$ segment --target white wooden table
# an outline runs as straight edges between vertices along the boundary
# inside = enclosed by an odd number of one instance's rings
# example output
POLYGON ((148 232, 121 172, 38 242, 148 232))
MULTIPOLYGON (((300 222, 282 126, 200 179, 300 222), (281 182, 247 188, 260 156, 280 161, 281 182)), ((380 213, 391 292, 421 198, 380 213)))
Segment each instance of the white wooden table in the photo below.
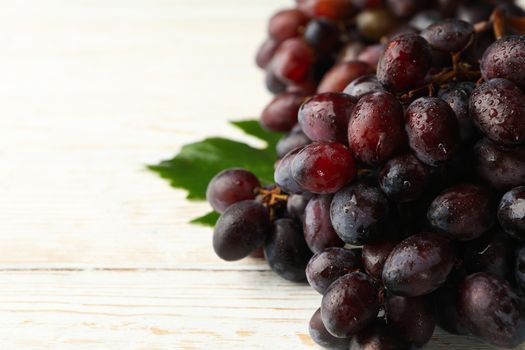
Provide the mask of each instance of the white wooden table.
MULTIPOLYGON (((211 229, 188 225, 188 220, 207 211, 207 204, 186 202, 184 193, 170 188, 167 183, 145 169, 145 165, 171 157, 183 144, 211 135, 225 135, 251 141, 226 124, 227 120, 257 115, 270 97, 263 88, 262 75, 253 65, 253 53, 264 37, 266 20, 273 10, 292 2, 281 0, 0 0, 0 349, 314 349, 307 333, 307 320, 320 303, 320 297, 307 286, 299 286, 279 279, 259 260, 225 263, 216 258, 211 249, 211 229)), ((429 349, 470 349, 483 347, 438 333, 429 349)))

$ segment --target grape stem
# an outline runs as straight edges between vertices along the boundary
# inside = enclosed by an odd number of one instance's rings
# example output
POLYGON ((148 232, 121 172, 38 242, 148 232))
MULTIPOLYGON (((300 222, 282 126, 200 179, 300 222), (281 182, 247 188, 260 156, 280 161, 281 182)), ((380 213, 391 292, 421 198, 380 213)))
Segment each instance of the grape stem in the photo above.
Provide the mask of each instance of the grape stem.
POLYGON ((256 190, 256 193, 262 196, 262 202, 268 209, 270 213, 270 218, 272 222, 275 219, 276 215, 275 211, 275 207, 282 203, 286 203, 290 195, 285 194, 279 186, 275 186, 270 189, 260 188, 256 190))

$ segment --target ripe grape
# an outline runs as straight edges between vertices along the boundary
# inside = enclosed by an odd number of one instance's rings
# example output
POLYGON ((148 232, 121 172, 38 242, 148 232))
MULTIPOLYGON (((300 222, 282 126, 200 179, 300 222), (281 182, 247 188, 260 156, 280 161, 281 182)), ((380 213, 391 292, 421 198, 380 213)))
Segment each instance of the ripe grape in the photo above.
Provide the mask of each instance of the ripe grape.
POLYGON ((358 272, 354 272, 345 275, 334 282, 326 291, 322 299, 321 310, 322 321, 329 332, 336 337, 346 338, 355 334, 362 330, 375 319, 379 311, 380 304, 379 297, 379 291, 375 282, 365 274, 358 272))
POLYGON ((474 29, 473 25, 467 22, 455 19, 447 19, 434 23, 424 30, 422 31, 421 35, 430 45, 435 50, 453 53, 463 50, 471 40, 474 34, 474 29))
POLYGON ((430 299, 426 296, 422 296, 410 298, 399 296, 391 296, 386 299, 385 309, 388 325, 402 340, 419 348, 426 344, 432 337, 436 324, 433 307, 430 299))
POLYGON ((287 204, 287 212, 293 219, 299 219, 302 223, 305 213, 305 209, 307 205, 312 197, 312 195, 306 192, 302 194, 293 194, 288 197, 287 204))
POLYGON ((265 255, 272 270, 284 279, 296 282, 301 282, 306 279, 305 270, 307 264, 312 254, 305 242, 301 226, 296 224, 294 220, 286 218, 275 220, 273 224, 273 230, 264 244, 265 255))
POLYGON ((515 84, 508 80, 498 78, 487 81, 473 91, 470 100, 470 114, 479 130, 495 143, 509 146, 525 144, 525 95, 515 84))
POLYGON ((502 197, 498 210, 498 219, 500 224, 504 231, 514 238, 521 241, 525 241, 525 186, 517 187, 508 192, 502 197))
POLYGON ((484 79, 489 80, 495 78, 503 78, 511 81, 525 89, 525 35, 510 35, 497 40, 488 47, 483 56, 481 62, 481 71, 484 79))
POLYGON ((297 0, 298 8, 303 11, 309 16, 313 18, 327 18, 333 20, 342 20, 350 18, 354 14, 355 10, 349 0, 297 0))
POLYGON ((374 92, 366 95, 362 97, 353 109, 348 129, 348 141, 356 159, 366 164, 373 165, 380 164, 391 158, 397 153, 402 150, 406 143, 406 136, 404 130, 404 123, 403 108, 394 95, 386 92, 374 92))
POLYGON ((269 214, 267 209, 261 204, 253 200, 246 200, 231 205, 221 216, 217 222, 214 230, 213 239, 213 247, 217 255, 224 260, 229 261, 233 261, 242 259, 246 257, 252 252, 263 244, 271 229, 269 214))
POLYGON ((294 149, 288 153, 279 161, 275 170, 274 176, 274 180, 277 185, 284 191, 290 193, 300 193, 305 191, 299 183, 293 178, 292 173, 292 163, 296 156, 303 148, 299 147, 294 149))
POLYGON ((376 75, 365 75, 354 80, 345 88, 343 92, 349 95, 356 100, 358 100, 365 95, 371 93, 384 91, 383 86, 379 82, 376 75))
POLYGON ((455 280, 451 281, 450 280, 432 294, 435 308, 434 309, 437 325, 451 334, 464 335, 468 334, 468 332, 462 323, 457 309, 458 289, 458 284, 455 280))
POLYGON ((299 38, 293 38, 282 42, 274 55, 271 64, 271 66, 277 78, 283 81, 291 83, 300 83, 306 80, 314 60, 314 51, 305 41, 299 38))
MULTIPOLYGON (((377 67, 377 65, 382 54, 384 50, 385 46, 384 44, 373 44, 375 45, 370 45, 363 48, 363 49, 357 56, 357 61, 361 61, 366 63, 372 67, 377 67)), ((374 76, 376 76, 375 73, 374 76)))
POLYGON ((300 35, 301 31, 310 19, 301 11, 296 9, 285 9, 276 13, 270 18, 268 26, 269 32, 269 36, 278 42, 282 42, 288 39, 296 37, 300 35))
POLYGON ((318 253, 323 251, 327 248, 334 247, 340 247, 344 246, 344 242, 339 237, 333 228, 330 218, 330 206, 332 199, 332 195, 321 195, 313 198, 308 202, 304 212, 304 233, 307 244, 314 253, 318 253))
POLYGON ((333 141, 343 143, 347 143, 347 137, 348 123, 355 104, 354 100, 348 95, 341 93, 325 93, 316 95, 304 102, 300 108, 298 119, 304 133, 313 141, 333 141))
POLYGON ((322 321, 321 316, 321 309, 319 308, 313 315, 310 320, 309 325, 309 332, 310 336, 315 343, 325 348, 337 350, 347 350, 349 345, 350 339, 346 338, 341 338, 335 337, 328 332, 322 321))
POLYGON ((399 202, 407 202, 412 201, 420 197, 425 190, 429 182, 429 173, 425 166, 413 155, 409 154, 389 160, 384 166, 379 175, 379 180, 380 186, 383 191, 389 198, 399 202))
POLYGON ((358 183, 342 189, 336 193, 332 201, 330 213, 332 224, 336 232, 343 241, 355 245, 360 245, 372 241, 381 233, 381 229, 387 220, 389 211, 388 201, 378 188, 361 183, 358 183))
POLYGON ((453 248, 449 240, 441 235, 432 233, 422 233, 411 236, 400 243, 393 249, 386 262, 383 270, 382 279, 384 284, 388 291, 396 295, 412 297, 428 294, 443 285, 452 269, 454 262, 454 255, 453 248))
POLYGON ((280 43, 276 41, 271 39, 267 39, 262 43, 257 52, 256 57, 256 63, 260 68, 265 69, 271 61, 280 44, 280 43))
POLYGON ((299 147, 303 147, 312 142, 304 133, 298 124, 293 127, 291 131, 280 138, 276 146, 277 157, 281 158, 294 149, 299 147))
POLYGON ((491 228, 495 221, 495 206, 490 192, 483 187, 470 184, 464 184, 449 188, 436 197, 428 209, 427 217, 432 226, 439 230, 446 232, 454 239, 463 240, 471 240, 481 236, 485 232, 491 228))
POLYGON ((459 148, 459 126, 454 112, 446 102, 438 98, 430 97, 422 97, 411 103, 406 112, 406 129, 408 136, 410 146, 419 160, 428 165, 435 166, 445 161, 449 160, 455 155, 459 148))
POLYGON ((245 200, 254 199, 256 195, 256 189, 261 187, 260 182, 254 174, 246 170, 238 168, 230 168, 222 171, 212 178, 208 185, 206 195, 208 201, 215 211, 222 213, 230 206, 235 203, 245 200))
POLYGON ((448 85, 440 89, 439 93, 439 97, 449 104, 449 105, 455 113, 459 124, 461 141, 464 143, 468 143, 476 137, 476 130, 472 119, 469 114, 469 102, 470 96, 476 85, 471 82, 462 82, 456 84, 448 85))
POLYGON ((317 53, 322 56, 327 56, 333 53, 341 46, 340 31, 337 23, 324 18, 311 20, 306 27, 304 35, 305 41, 313 47, 317 53))
POLYGON ((307 279, 311 287, 321 294, 324 294, 325 292, 331 284, 341 277, 347 274, 359 270, 361 263, 361 257, 360 252, 356 249, 348 249, 337 247, 333 247, 327 249, 320 253, 316 253, 310 260, 306 268, 306 273, 307 279))
POLYGON ((355 60, 357 61, 342 62, 335 65, 325 74, 318 87, 317 93, 336 92, 342 92, 349 83, 361 76, 372 73, 372 68, 367 63, 355 60))
POLYGON ((286 132, 291 130, 297 123, 297 115, 300 107, 304 100, 302 94, 286 92, 276 96, 263 111, 260 118, 261 125, 267 130, 277 132, 286 132))
POLYGON ((518 297, 506 281, 498 278, 486 273, 477 273, 467 277, 460 287, 459 291, 458 308, 463 323, 470 332, 474 335, 481 338, 492 345, 508 348, 514 348, 521 344, 525 339, 525 309, 523 304, 523 300, 518 297))
POLYGON ((363 266, 368 274, 376 279, 381 280, 382 272, 386 261, 391 252, 398 243, 397 239, 391 235, 387 235, 379 240, 374 242, 365 244, 362 249, 362 262, 363 266))
POLYGON ((373 41, 377 41, 387 33, 395 24, 395 20, 390 13, 386 10, 381 8, 375 9, 369 9, 362 11, 356 16, 356 20, 357 28, 361 34, 367 39, 373 41))
POLYGON ((394 91, 403 91, 417 87, 423 83, 426 75, 431 66, 432 60, 432 55, 430 46, 423 38, 416 34, 410 33, 406 33, 395 36, 387 45, 379 61, 377 69, 377 76, 379 81, 388 88, 394 91))
POLYGON ((274 94, 278 94, 284 92, 286 89, 286 84, 278 78, 270 67, 269 66, 266 70, 265 80, 265 84, 267 88, 270 92, 274 94))
POLYGON ((334 193, 351 181, 356 176, 356 170, 353 158, 348 148, 343 145, 337 143, 321 142, 316 142, 306 146, 296 154, 292 162, 292 174, 294 179, 301 187, 310 192, 318 194, 323 194, 334 193))
POLYGON ((383 321, 378 319, 362 331, 357 334, 351 339, 350 350, 410 350, 411 347, 407 344, 401 341, 397 336, 383 321))

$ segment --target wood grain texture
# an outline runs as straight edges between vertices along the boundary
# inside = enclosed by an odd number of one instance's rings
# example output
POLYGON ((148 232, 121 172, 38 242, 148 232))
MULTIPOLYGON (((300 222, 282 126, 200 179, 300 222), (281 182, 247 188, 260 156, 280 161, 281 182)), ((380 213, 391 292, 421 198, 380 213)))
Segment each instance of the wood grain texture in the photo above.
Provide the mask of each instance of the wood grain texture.
MULTIPOLYGON (((321 298, 308 287, 287 283, 268 271, 266 264, 253 259, 231 264, 222 262, 212 254, 210 229, 188 225, 188 220, 209 210, 207 204, 187 202, 183 192, 171 189, 166 183, 144 169, 146 165, 172 156, 183 144, 211 135, 225 135, 255 143, 226 124, 227 120, 257 115, 271 96, 264 91, 262 74, 253 66, 253 53, 264 37, 267 17, 276 9, 290 3, 284 0, 48 0, 0 1, 0 236, 0 340, 2 349, 278 349, 315 349, 307 335, 307 322, 321 298)), ((478 343, 437 333, 429 349, 487 349, 478 343)))

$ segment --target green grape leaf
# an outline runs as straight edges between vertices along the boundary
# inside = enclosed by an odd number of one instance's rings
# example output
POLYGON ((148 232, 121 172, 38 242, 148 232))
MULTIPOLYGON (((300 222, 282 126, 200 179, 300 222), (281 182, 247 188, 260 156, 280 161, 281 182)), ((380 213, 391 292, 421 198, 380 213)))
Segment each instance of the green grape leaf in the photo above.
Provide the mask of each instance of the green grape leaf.
MULTIPOLYGON (((171 183, 173 187, 187 190, 187 198, 191 200, 204 200, 208 183, 217 173, 225 169, 236 167, 245 169, 254 173, 264 185, 273 183, 274 163, 276 159, 275 146, 281 135, 274 133, 270 133, 261 128, 257 120, 234 121, 232 124, 247 134, 265 142, 266 146, 262 148, 256 148, 241 142, 219 137, 207 138, 201 141, 183 146, 179 153, 173 158, 147 167, 171 183)), ((191 222, 213 226, 214 222, 211 214, 196 219, 191 222)))
POLYGON ((190 223, 195 224, 206 226, 211 226, 211 227, 215 226, 216 223, 220 215, 220 214, 214 211, 194 219, 190 221, 190 223))

